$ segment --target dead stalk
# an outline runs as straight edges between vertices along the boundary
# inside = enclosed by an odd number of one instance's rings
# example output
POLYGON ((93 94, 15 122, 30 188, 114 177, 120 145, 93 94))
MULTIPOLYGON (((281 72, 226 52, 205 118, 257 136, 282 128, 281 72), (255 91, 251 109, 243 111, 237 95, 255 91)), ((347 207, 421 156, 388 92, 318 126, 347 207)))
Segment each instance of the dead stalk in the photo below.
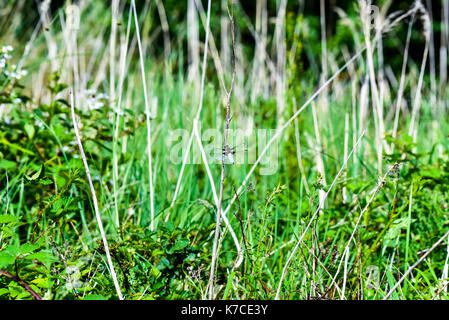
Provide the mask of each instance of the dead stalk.
POLYGON ((91 193, 96 219, 105 250, 107 260, 113 282, 118 296, 121 301, 123 298, 111 257, 108 244, 102 222, 99 208, 96 194, 85 153, 83 147, 76 117, 75 106, 75 101, 74 94, 77 92, 79 80, 77 57, 77 37, 76 30, 69 30, 66 39, 68 48, 68 52, 70 52, 72 57, 73 84, 70 93, 70 104, 72 121, 76 137, 76 140, 80 151, 80 155, 83 162, 91 193))
POLYGON ((94 209, 98 226, 105 250, 106 256, 110 271, 114 284, 117 294, 120 300, 123 300, 123 298, 117 278, 116 273, 114 268, 109 250, 108 242, 107 241, 102 222, 97 199, 91 176, 87 161, 82 144, 80 135, 77 123, 75 110, 74 105, 74 96, 73 92, 70 93, 71 101, 71 106, 72 120, 77 141, 79 147, 80 153, 85 169, 86 174, 91 192, 94 209))
MULTIPOLYGON (((217 216, 216 227, 214 237, 213 249, 212 254, 211 269, 208 287, 209 287, 209 300, 213 299, 214 295, 214 289, 215 271, 216 261, 218 257, 218 244, 222 211, 222 203, 224 186, 225 174, 225 158, 226 156, 224 152, 222 155, 222 159, 221 176, 219 194, 217 210, 217 216)), ((234 13, 233 2, 231 12, 229 16, 231 22, 232 58, 231 65, 232 63, 232 78, 230 88, 227 94, 226 116, 226 120, 224 136, 223 148, 224 150, 228 143, 229 128, 232 117, 230 112, 231 102, 235 79, 235 36, 234 13)))

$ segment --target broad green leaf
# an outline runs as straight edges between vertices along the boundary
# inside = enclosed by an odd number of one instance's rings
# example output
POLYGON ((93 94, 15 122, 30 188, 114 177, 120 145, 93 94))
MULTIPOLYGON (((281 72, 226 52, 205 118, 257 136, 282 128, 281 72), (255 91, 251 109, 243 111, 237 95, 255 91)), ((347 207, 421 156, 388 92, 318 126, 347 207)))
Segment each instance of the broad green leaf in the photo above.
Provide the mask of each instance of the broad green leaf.
POLYGON ((7 246, 6 249, 10 254, 14 256, 14 258, 18 256, 19 254, 19 245, 17 244, 11 244, 7 246))
POLYGON ((10 161, 5 159, 1 159, 0 162, 0 169, 9 170, 11 170, 15 168, 17 164, 15 163, 17 162, 10 161))
POLYGON ((34 284, 38 287, 43 288, 49 288, 51 284, 51 281, 49 281, 49 278, 38 278, 33 280, 30 282, 34 284))
POLYGON ((409 221, 409 218, 401 218, 396 220, 395 220, 388 231, 387 232, 384 237, 386 240, 390 240, 394 239, 401 234, 401 229, 405 229, 408 225, 409 221))
POLYGON ((17 217, 12 215, 4 214, 5 215, 0 215, 0 224, 4 224, 14 222, 15 222, 19 219, 17 217))
POLYGON ((32 252, 38 248, 39 246, 40 245, 30 243, 26 243, 22 245, 21 245, 19 249, 19 254, 27 254, 32 252))
POLYGON ((173 222, 169 221, 167 222, 166 222, 165 226, 168 230, 169 231, 171 232, 172 231, 175 229, 175 224, 174 226, 173 222))
POLYGON ((31 139, 33 138, 35 133, 35 129, 34 126, 28 123, 26 124, 25 124, 24 128, 30 140, 31 139))
POLYGON ((37 260, 43 262, 44 264, 54 262, 58 260, 53 256, 51 252, 48 252, 43 250, 26 256, 26 259, 33 260, 37 260))
POLYGON ((1 252, 0 253, 0 268, 4 268, 14 263, 15 259, 15 258, 12 254, 5 250, 1 252))
POLYGON ((177 240, 174 246, 174 250, 176 251, 181 250, 188 246, 190 242, 187 240, 186 240, 180 239, 182 240, 177 240))

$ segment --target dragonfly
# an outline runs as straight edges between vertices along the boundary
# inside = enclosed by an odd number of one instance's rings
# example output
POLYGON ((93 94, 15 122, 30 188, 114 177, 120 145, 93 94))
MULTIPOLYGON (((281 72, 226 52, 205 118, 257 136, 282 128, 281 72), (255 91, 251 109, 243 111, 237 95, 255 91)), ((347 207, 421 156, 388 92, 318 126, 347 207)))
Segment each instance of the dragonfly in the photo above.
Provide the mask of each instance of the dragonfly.
POLYGON ((225 164, 230 164, 234 165, 235 164, 235 160, 236 154, 242 152, 246 152, 247 150, 244 143, 240 144, 232 147, 227 144, 222 148, 214 148, 212 153, 213 153, 212 159, 216 162, 221 163, 224 156, 225 162, 225 164))

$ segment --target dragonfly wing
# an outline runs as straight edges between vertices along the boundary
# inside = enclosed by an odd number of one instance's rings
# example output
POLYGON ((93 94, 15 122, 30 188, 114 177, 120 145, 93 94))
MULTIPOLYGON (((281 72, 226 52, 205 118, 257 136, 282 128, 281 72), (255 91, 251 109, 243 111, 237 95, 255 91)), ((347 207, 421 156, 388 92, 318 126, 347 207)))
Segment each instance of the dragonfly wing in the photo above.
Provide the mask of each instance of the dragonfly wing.
POLYGON ((227 156, 227 160, 230 162, 228 163, 234 164, 234 158, 232 153, 228 153, 227 156))

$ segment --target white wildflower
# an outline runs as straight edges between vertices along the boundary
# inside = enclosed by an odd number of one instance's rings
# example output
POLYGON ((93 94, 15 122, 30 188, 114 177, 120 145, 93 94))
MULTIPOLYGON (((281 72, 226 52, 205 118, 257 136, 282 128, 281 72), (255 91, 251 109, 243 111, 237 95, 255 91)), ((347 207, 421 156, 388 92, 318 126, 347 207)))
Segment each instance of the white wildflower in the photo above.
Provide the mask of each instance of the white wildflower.
POLYGON ((90 110, 96 110, 101 108, 104 106, 104 102, 102 100, 108 99, 107 95, 103 93, 99 93, 97 94, 96 90, 90 89, 85 91, 87 104, 90 110))
POLYGON ((37 126, 42 129, 45 127, 43 123, 39 120, 36 120, 34 124, 36 125, 34 126, 37 126))
POLYGON ((96 110, 101 108, 105 105, 100 101, 97 101, 94 99, 88 99, 87 102, 90 110, 96 110))
POLYGON ((13 47, 9 45, 5 46, 3 46, 2 49, 2 53, 7 53, 13 51, 13 47))
POLYGON ((107 94, 101 93, 97 95, 97 99, 108 99, 109 97, 107 94))

